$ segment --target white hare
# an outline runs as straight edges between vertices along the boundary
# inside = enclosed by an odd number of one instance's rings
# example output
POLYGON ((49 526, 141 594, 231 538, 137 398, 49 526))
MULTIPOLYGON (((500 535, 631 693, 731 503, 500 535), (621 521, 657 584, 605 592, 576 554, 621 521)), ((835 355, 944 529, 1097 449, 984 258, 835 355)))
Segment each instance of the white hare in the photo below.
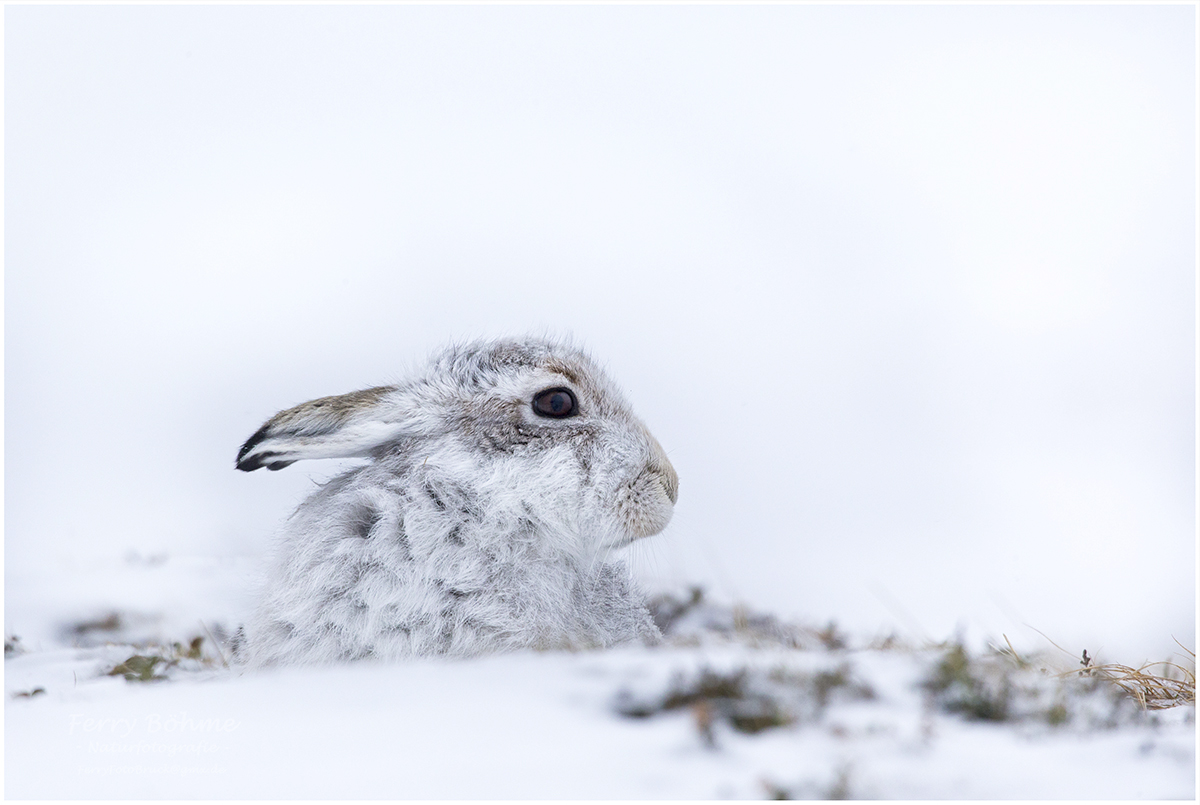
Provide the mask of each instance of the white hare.
POLYGON ((238 656, 249 665, 437 655, 464 656, 511 648, 602 647, 629 640, 654 641, 660 635, 622 563, 609 559, 611 551, 661 531, 669 522, 678 491, 678 477, 663 450, 594 361, 580 350, 553 340, 528 338, 479 342, 445 349, 417 376, 399 384, 314 400, 276 414, 240 448, 237 468, 277 470, 307 458, 368 457, 372 461, 331 480, 300 505, 285 526, 263 598, 239 641, 238 656))

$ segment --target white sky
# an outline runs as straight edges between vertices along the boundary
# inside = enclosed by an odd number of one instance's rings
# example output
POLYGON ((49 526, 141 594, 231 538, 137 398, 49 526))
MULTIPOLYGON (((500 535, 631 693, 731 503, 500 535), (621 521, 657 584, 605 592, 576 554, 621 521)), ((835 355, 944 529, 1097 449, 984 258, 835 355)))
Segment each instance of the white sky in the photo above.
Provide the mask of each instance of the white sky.
POLYGON ((682 476, 675 522, 634 557, 648 579, 706 582, 720 593, 820 623, 833 619, 853 630, 1008 636, 1020 645, 1045 646, 1027 623, 1064 645, 1130 663, 1168 655, 1174 637, 1195 648, 1195 9, 1182 6, 337 7, 11 7, 5 8, 5 578, 113 554, 261 554, 277 524, 332 464, 247 475, 233 471, 235 449, 273 412, 308 399, 390 381, 447 339, 535 331, 571 332, 606 361, 682 476))

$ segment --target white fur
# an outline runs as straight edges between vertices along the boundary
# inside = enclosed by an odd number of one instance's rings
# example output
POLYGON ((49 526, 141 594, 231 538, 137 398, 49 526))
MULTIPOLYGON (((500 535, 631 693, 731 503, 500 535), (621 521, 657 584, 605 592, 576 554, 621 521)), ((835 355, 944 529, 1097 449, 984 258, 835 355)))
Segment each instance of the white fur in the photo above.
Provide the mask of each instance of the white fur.
POLYGON ((659 635, 622 563, 609 560, 611 550, 662 530, 669 519, 679 483, 666 455, 596 364, 585 354, 565 344, 540 338, 452 346, 434 358, 422 374, 397 386, 315 401, 278 414, 247 442, 238 458, 243 470, 317 457, 370 455, 372 462, 335 478, 307 499, 287 521, 259 608, 247 625, 237 655, 251 665, 439 655, 466 656, 503 649, 602 647, 629 640, 653 641, 659 635), (571 389, 578 402, 579 415, 563 419, 538 416, 531 402, 536 393, 555 386, 571 389))

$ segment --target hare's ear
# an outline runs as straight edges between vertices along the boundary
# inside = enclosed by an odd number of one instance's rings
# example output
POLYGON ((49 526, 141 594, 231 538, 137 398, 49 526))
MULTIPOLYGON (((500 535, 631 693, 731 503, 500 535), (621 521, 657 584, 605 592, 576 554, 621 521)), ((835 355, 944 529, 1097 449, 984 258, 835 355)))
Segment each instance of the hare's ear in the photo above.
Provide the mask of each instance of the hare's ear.
POLYGON ((276 414, 243 444, 237 455, 236 468, 249 472, 264 466, 271 470, 279 470, 301 459, 356 457, 368 456, 373 450, 400 435, 405 426, 397 405, 389 405, 386 399, 389 393, 396 391, 395 387, 378 387, 347 394, 316 399, 276 414))

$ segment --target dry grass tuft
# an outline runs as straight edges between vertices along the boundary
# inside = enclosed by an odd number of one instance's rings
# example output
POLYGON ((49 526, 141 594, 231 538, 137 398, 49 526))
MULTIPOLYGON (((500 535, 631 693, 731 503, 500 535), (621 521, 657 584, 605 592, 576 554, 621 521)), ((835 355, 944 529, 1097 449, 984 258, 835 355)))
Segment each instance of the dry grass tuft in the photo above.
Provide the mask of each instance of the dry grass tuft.
MULTIPOLYGON (((1147 710, 1162 710, 1184 705, 1195 705, 1195 653, 1175 640, 1177 644, 1192 658, 1191 668, 1167 661, 1147 663, 1139 668, 1113 663, 1094 665, 1087 651, 1082 651, 1081 670, 1071 670, 1056 675, 1061 678, 1080 676, 1097 678, 1113 684, 1147 710), (1160 668, 1160 673, 1152 673, 1150 669, 1160 668)), ((1007 657, 1023 668, 1029 667, 1034 663, 1019 655, 1005 636, 1006 648, 992 647, 997 653, 1007 657)), ((1038 631, 1045 639, 1065 654, 1069 653, 1043 633, 1038 631)))
POLYGON ((1179 644, 1192 658, 1192 669, 1169 662, 1149 663, 1137 669, 1118 664, 1106 664, 1098 666, 1091 666, 1085 662, 1084 672, 1113 683, 1137 701, 1144 709, 1153 710, 1167 709, 1181 705, 1195 705, 1195 673, 1194 669, 1195 653, 1179 644), (1149 673, 1148 668, 1163 667, 1163 673, 1157 674, 1149 673))
POLYGON ((1195 705, 1195 686, 1196 680, 1194 668, 1195 653, 1179 644, 1192 658, 1192 669, 1168 661, 1148 663, 1136 669, 1121 664, 1111 663, 1092 665, 1091 659, 1085 650, 1081 663, 1083 670, 1076 672, 1068 672, 1102 679, 1115 685, 1136 701, 1145 710, 1161 710, 1183 705, 1195 705), (1151 673, 1149 669, 1162 668, 1161 673, 1151 673))
POLYGON ((1091 667, 1082 672, 1111 682, 1137 701, 1144 709, 1153 710, 1167 709, 1182 705, 1195 705, 1195 675, 1193 671, 1170 662, 1150 663, 1138 669, 1118 664, 1107 664, 1091 667), (1147 669, 1165 665, 1167 675, 1150 673, 1147 669), (1177 678, 1172 672, 1179 673, 1177 678))

